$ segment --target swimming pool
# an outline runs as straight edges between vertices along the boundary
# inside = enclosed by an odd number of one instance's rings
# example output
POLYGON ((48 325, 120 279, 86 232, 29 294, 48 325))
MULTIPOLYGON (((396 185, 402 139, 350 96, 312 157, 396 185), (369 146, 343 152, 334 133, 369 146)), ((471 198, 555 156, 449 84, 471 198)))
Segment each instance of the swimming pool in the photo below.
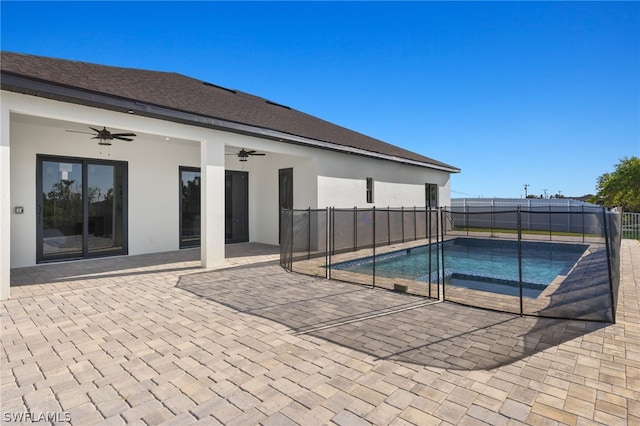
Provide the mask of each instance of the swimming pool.
MULTIPOLYGON (((437 248, 441 247, 444 251, 444 266, 445 284, 504 294, 519 295, 519 277, 518 242, 488 239, 457 238, 437 245, 431 244, 431 271, 429 271, 429 245, 423 246, 375 256, 375 275, 389 278, 402 278, 426 282, 436 282, 438 278, 442 279, 442 267, 437 248)), ((536 297, 559 275, 567 275, 588 247, 583 244, 551 243, 525 241, 521 243, 522 261, 522 278, 525 297, 536 297)), ((373 274, 373 256, 332 265, 333 269, 365 274, 373 274)))

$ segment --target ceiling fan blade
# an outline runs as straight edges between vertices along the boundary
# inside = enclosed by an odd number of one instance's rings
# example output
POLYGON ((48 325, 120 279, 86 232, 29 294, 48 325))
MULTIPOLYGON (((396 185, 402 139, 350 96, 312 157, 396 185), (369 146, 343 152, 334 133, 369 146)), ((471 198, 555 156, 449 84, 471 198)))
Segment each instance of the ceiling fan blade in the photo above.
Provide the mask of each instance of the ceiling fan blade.
POLYGON ((254 150, 248 150, 250 151, 245 151, 246 154, 251 155, 257 151, 254 150))
POLYGON ((257 156, 264 156, 267 154, 263 153, 252 153, 254 154, 250 154, 248 155, 257 156))
POLYGON ((113 133, 112 136, 115 137, 122 137, 122 136, 126 137, 137 136, 136 134, 132 133, 113 133))
POLYGON ((64 131, 68 132, 77 133, 93 135, 94 133, 85 132, 81 131, 67 130, 64 131))
POLYGON ((102 131, 92 127, 88 127, 91 129, 97 133, 103 132, 102 131))
POLYGON ((124 137, 119 135, 114 135, 116 134, 112 135, 112 138, 115 139, 126 141, 133 141, 133 139, 124 137))

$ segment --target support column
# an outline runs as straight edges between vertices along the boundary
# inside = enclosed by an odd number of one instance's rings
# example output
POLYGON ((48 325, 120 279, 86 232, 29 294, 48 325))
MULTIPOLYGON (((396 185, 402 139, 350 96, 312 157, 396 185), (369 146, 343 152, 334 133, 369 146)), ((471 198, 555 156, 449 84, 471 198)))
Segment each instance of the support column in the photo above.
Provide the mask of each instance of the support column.
POLYGON ((8 108, 5 103, 1 103, 0 132, 0 300, 8 299, 10 295, 10 266, 11 262, 10 258, 11 240, 10 230, 11 226, 11 215, 12 213, 10 195, 10 113, 8 108))
POLYGON ((225 259, 225 187, 224 144, 219 141, 206 140, 201 142, 201 266, 207 268, 223 267, 225 259))

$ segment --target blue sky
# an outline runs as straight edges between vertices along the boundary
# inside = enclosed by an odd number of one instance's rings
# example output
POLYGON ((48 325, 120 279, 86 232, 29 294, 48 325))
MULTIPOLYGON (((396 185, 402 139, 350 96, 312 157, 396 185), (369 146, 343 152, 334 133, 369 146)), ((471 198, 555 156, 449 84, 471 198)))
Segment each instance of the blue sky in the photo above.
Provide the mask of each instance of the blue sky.
POLYGON ((622 156, 640 156, 640 2, 575 3, 523 2, 427 2, 391 3, 375 2, 231 3, 209 2, 15 2, 1 1, 1 46, 4 50, 121 66, 176 72, 257 95, 461 168, 463 172, 452 177, 452 196, 522 197, 527 183, 529 193, 578 196, 594 192, 598 176, 612 170, 622 156))

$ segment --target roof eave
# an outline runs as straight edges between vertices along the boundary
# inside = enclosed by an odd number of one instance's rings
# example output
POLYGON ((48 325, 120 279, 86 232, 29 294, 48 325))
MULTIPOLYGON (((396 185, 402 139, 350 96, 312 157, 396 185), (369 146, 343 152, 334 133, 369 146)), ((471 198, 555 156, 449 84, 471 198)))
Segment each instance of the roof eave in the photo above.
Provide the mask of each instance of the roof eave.
POLYGON ((145 103, 134 100, 72 87, 64 86, 9 73, 2 72, 1 85, 2 90, 14 92, 77 104, 165 120, 202 127, 260 137, 286 143, 290 143, 323 149, 381 159, 433 169, 451 173, 459 173, 460 169, 449 165, 428 163, 338 144, 299 136, 272 129, 264 128, 198 114, 145 103))

